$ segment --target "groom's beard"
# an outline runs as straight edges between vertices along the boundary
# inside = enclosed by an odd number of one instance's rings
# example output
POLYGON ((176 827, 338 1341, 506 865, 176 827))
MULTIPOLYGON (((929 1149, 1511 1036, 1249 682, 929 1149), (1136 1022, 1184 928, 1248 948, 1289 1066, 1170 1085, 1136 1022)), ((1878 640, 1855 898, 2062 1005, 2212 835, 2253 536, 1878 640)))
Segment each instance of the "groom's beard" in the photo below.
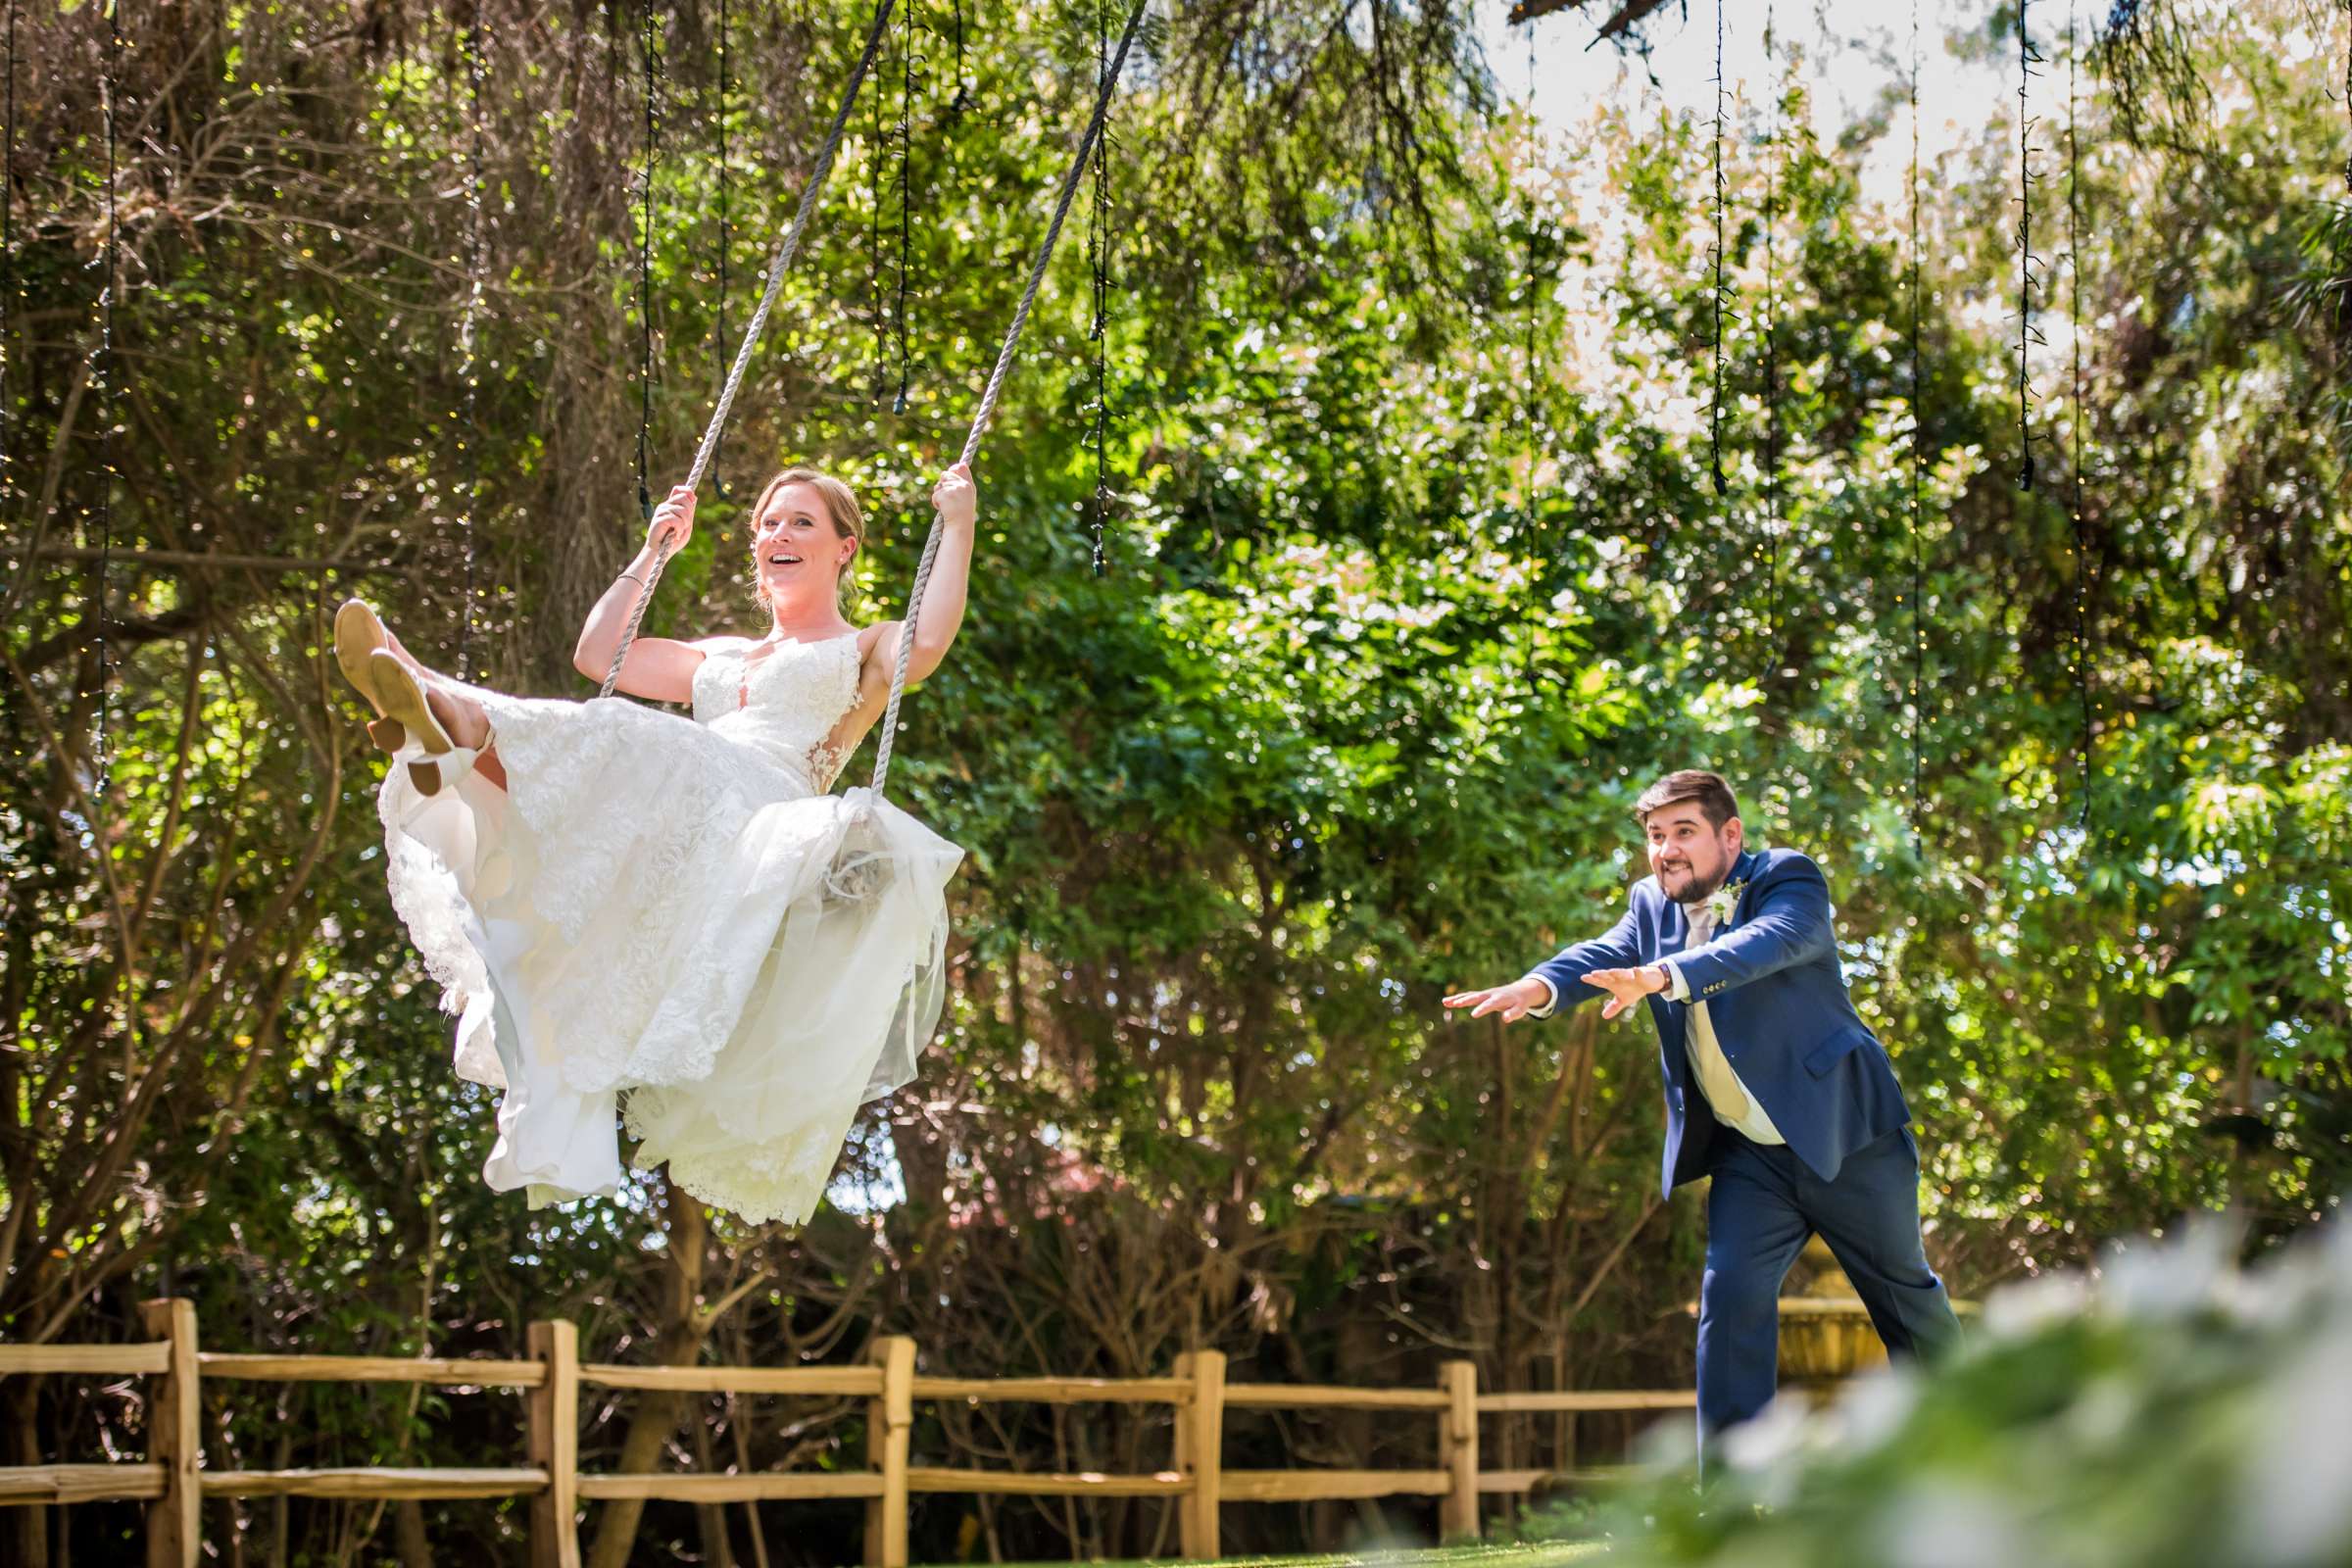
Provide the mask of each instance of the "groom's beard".
MULTIPOLYGON (((1687 906, 1701 904, 1727 883, 1731 868, 1731 860, 1727 858, 1725 864, 1709 879, 1702 881, 1693 879, 1669 886, 1671 872, 1660 875, 1661 888, 1666 891, 1671 901, 1687 906)), ((1692 876, 1691 872, 1686 869, 1685 876, 1692 876)))

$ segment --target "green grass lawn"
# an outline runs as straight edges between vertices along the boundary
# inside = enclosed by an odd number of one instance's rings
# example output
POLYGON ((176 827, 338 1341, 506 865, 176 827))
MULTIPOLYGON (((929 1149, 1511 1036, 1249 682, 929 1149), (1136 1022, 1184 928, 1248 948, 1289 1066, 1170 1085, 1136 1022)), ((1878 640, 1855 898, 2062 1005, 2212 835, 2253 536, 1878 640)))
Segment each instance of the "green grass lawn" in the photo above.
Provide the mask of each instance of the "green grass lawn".
MULTIPOLYGON (((1398 1568, 1418 1568, 1422 1565, 1480 1565, 1484 1568, 1560 1568, 1599 1557, 1605 1547, 1597 1542, 1522 1546, 1471 1546, 1267 1558, 1225 1558, 1205 1568, 1354 1568, 1358 1565, 1395 1565, 1398 1568)), ((1146 1563, 1102 1564, 1098 1568, 1151 1568, 1146 1563)), ((1067 1568, 1058 1565, 1034 1565, 1038 1568, 1067 1568)))

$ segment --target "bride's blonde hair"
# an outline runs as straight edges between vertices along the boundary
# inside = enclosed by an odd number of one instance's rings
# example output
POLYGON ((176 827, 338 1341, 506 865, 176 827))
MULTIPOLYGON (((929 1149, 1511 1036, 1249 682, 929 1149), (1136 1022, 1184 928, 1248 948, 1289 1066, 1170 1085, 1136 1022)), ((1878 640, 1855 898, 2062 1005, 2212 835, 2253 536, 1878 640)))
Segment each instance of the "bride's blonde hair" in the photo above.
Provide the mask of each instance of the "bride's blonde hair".
MULTIPOLYGON (((817 490, 824 502, 826 513, 839 537, 852 539, 861 552, 865 537, 865 522, 856 495, 846 483, 817 469, 796 466, 784 469, 768 481, 747 517, 756 542, 759 522, 775 494, 786 485, 803 482, 817 490)), ((846 612, 851 571, 856 560, 855 552, 837 575, 837 601, 846 612)), ((754 553, 755 597, 764 611, 769 609, 767 595, 760 581, 756 546, 754 553)))

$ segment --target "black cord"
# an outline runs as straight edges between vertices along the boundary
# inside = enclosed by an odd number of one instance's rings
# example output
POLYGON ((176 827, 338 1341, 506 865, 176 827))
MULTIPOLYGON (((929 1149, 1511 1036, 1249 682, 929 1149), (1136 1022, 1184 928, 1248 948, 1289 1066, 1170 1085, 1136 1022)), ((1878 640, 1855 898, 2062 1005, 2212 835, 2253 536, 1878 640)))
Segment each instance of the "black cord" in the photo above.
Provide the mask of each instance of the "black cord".
POLYGON ((1539 304, 1537 173, 1540 139, 1537 106, 1537 21, 1531 18, 1524 24, 1527 28, 1527 165, 1525 199, 1523 335, 1523 368, 1526 395, 1523 416, 1524 472, 1521 499, 1523 527, 1530 542, 1536 542, 1536 485, 1540 405, 1537 353, 1539 304))
MULTIPOLYGON (((1112 128, 1107 112, 1093 156, 1093 188, 1087 251, 1092 274, 1092 316, 1089 332, 1094 348, 1095 394, 1091 437, 1095 463, 1095 482, 1090 507, 1092 570, 1099 578, 1106 573, 1105 532, 1110 494, 1107 478, 1107 315, 1110 290, 1108 257, 1110 216, 1107 181, 1107 148, 1112 128)), ((1098 93, 1108 69, 1107 19, 1103 0, 1096 0, 1095 12, 1098 39, 1098 93)))
POLYGON ((465 450, 467 503, 463 521, 464 565, 463 609, 457 670, 460 680, 470 678, 477 597, 477 520, 481 496, 478 411, 479 353, 478 348, 479 308, 483 290, 483 147, 481 123, 484 74, 480 0, 473 0, 464 41, 468 81, 468 108, 466 221, 467 295, 460 325, 465 405, 465 450))
POLYGON ((106 235, 103 254, 105 272, 100 294, 100 331, 92 377, 99 393, 99 513, 100 546, 97 563, 93 629, 99 690, 94 715, 92 760, 94 797, 105 798, 112 778, 112 660, 108 640, 113 524, 111 503, 115 477, 112 431, 115 416, 114 382, 116 371, 115 319, 120 268, 118 201, 118 106, 122 41, 120 24, 120 0, 109 0, 106 11, 108 34, 106 60, 100 82, 104 125, 106 235))
POLYGON ((1921 847, 1924 755, 1923 747, 1925 685, 1924 564, 1922 534, 1926 454, 1923 411, 1922 257, 1919 228, 1920 176, 1918 0, 1911 0, 1910 88, 1911 149, 1909 179, 1911 433, 1910 512, 1912 668, 1910 682, 1911 777, 1910 826, 1915 856, 1921 847))
POLYGON ((911 181, 911 109, 915 78, 915 24, 916 0, 906 0, 903 11, 902 108, 900 126, 899 214, 900 222, 895 329, 899 375, 893 406, 893 415, 904 415, 907 407, 910 372, 907 298, 911 260, 910 229, 911 181))
POLYGON ((1726 296, 1724 268, 1727 196, 1723 158, 1725 130, 1725 89, 1723 64, 1725 0, 1715 0, 1715 118, 1712 156, 1713 172, 1715 238, 1713 253, 1713 374, 1709 413, 1711 468, 1716 498, 1720 504, 1724 496, 1725 476, 1722 450, 1722 408, 1725 364, 1724 310, 1726 296))
POLYGON ((18 0, 7 0, 6 38, 5 130, 0 130, 0 508, 11 508, 15 491, 13 404, 8 391, 8 372, 12 368, 7 328, 9 312, 16 302, 18 286, 13 244, 13 178, 17 134, 17 102, 16 95, 18 0))
POLYGON ((962 0, 953 0, 954 44, 956 63, 956 91, 949 106, 948 113, 950 118, 958 117, 970 107, 971 92, 966 73, 962 0))
POLYGON ((868 293, 874 337, 873 392, 877 398, 887 370, 890 329, 889 308, 880 273, 880 259, 883 249, 884 159, 887 140, 884 124, 881 96, 878 92, 873 99, 868 175, 870 201, 868 258, 868 293))
POLYGON ((645 128, 639 293, 641 323, 641 362, 640 367, 641 419, 637 447, 637 485, 642 516, 650 523, 654 509, 650 485, 650 442, 653 356, 651 289, 651 255, 654 215, 654 183, 658 150, 657 100, 658 65, 658 33, 653 0, 644 0, 642 15, 642 68, 645 128))
POLYGON ((1759 689, 1769 685, 1779 661, 1779 552, 1781 517, 1781 438, 1778 372, 1777 225, 1781 160, 1780 81, 1774 66, 1775 9, 1768 0, 1765 24, 1765 67, 1770 100, 1768 178, 1765 212, 1766 295, 1765 304, 1765 410, 1767 418, 1766 468, 1767 518, 1765 531, 1768 574, 1767 658, 1759 689))
POLYGON ((2031 166, 2031 137, 2034 122, 2030 116, 2029 87, 2034 66, 2041 57, 2033 49, 2030 36, 2029 0, 2017 0, 2017 22, 2019 37, 2019 130, 2020 217, 2018 229, 2020 313, 2017 375, 2022 491, 2030 493, 2034 489, 2035 472, 2031 422, 2032 390, 2030 361, 2030 346, 2039 339, 2034 320, 2033 256, 2031 235, 2032 190, 2037 179, 2031 166))
MULTIPOLYGON (((727 323, 729 276, 728 163, 729 153, 727 119, 729 80, 728 36, 728 0, 718 0, 716 47, 717 100, 715 117, 717 149, 716 193, 717 244, 716 362, 722 387, 731 362, 727 323)), ((725 500, 725 488, 718 470, 718 443, 714 442, 709 479, 714 498, 725 500)))
POLYGON ((2069 249, 2072 395, 2071 413, 2072 462, 2071 507, 2074 535, 2076 645, 2074 662, 2081 707, 2082 738, 2081 762, 2082 825, 2089 827, 2094 786, 2094 702, 2090 675, 2088 548, 2084 517, 2083 434, 2086 417, 2082 342, 2080 167, 2077 113, 2077 30, 2075 6, 2069 1, 2067 33, 2068 63, 2069 249))

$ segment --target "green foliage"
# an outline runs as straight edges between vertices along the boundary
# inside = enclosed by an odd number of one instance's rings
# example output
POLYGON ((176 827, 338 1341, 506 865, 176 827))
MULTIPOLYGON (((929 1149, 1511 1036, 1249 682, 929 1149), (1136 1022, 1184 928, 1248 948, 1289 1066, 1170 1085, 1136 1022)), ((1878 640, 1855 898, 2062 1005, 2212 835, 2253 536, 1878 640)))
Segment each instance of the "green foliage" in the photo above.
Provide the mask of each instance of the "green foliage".
POLYGON ((1611 1560, 1640 1564, 1848 1565, 2034 1562, 2065 1568, 2110 1565, 2325 1565, 2352 1560, 2352 1470, 2340 1391, 2352 1354, 2352 1250, 2340 1226, 2250 1272, 2233 1267, 2239 1238, 2218 1223, 2164 1244, 2134 1244, 2112 1253, 2093 1282, 2070 1271, 2006 1291, 1988 1302, 1984 1329, 1953 1363, 1927 1376, 1910 1370, 1866 1379, 1818 1412, 1787 1399, 1728 1442, 1725 1475, 1697 1493, 1684 1469, 1622 1497, 1607 1525, 1611 1560))
MULTIPOLYGON (((1533 1027, 1448 1022, 1436 1000, 1605 925, 1637 872, 1629 802, 1658 771, 1702 762, 1733 778, 1752 828, 1829 867, 1858 1005, 1888 1043, 1922 1123, 1933 1255, 1963 1293, 2089 1255, 2097 1241, 2233 1200, 2259 1245, 2330 1210, 2352 1170, 2352 518, 2347 518, 2340 132, 2317 56, 2270 46, 2300 13, 2282 0, 2168 33, 2239 95, 2182 98, 2177 146, 2085 109, 2081 280, 2088 387, 2073 400, 2053 291, 2043 312, 2034 492, 2021 492, 2012 394, 2014 144, 1998 104, 1982 141, 1925 173, 1923 314, 1915 324, 1906 215, 1867 173, 1884 126, 1830 144, 1792 93, 1777 146, 1748 105, 1727 148, 1725 381, 1716 397, 1708 129, 1600 110, 1537 154, 1490 109, 1464 15, 1380 4, 1347 27, 1335 8, 1183 7, 1156 24, 1113 122, 1109 572, 1089 572, 1095 394, 1083 206, 989 436, 972 614, 954 658, 909 708, 894 789, 971 855, 955 893, 956 993, 924 1082, 859 1128, 836 1210, 798 1238, 717 1224, 703 1292, 733 1302, 706 1354, 782 1362, 845 1357, 878 1329, 965 1373, 1153 1374, 1214 1342, 1255 1376, 1420 1382, 1443 1355, 1474 1353, 1489 1387, 1677 1384, 1688 1377, 1693 1207, 1656 1199, 1654 1042, 1592 1013, 1533 1027)), ((83 385, 101 220, 93 94, 102 17, 83 7, 25 23, 7 301, 8 700, 0 705, 0 1327, 13 1339, 126 1333, 137 1298, 169 1290, 223 1348, 516 1354, 535 1317, 567 1315, 601 1355, 649 1354, 684 1265, 659 1184, 550 1212, 481 1191, 490 1104, 448 1073, 447 1023, 386 906, 371 796, 376 765, 325 661, 322 612, 347 591, 379 601, 423 656, 508 687, 582 696, 567 656, 584 609, 626 558, 636 508, 640 62, 629 17, 596 9, 488 6, 480 379, 467 417, 463 79, 451 15, 428 6, 130 9, 123 99, 151 119, 123 147, 121 375, 83 385), (344 564, 182 567, 171 552, 344 564)), ((909 165, 909 406, 894 414, 898 218, 894 96, 864 109, 784 289, 691 548, 664 579, 657 629, 744 625, 735 531, 745 495, 780 462, 815 457, 857 485, 875 519, 860 616, 892 613, 1094 80, 1089 20, 1041 6, 992 12, 952 86, 945 37, 921 36, 909 165)), ((717 206, 715 12, 666 7, 650 317, 654 487, 684 463, 858 38, 846 19, 733 7, 727 215, 717 206)), ((294 1396, 207 1409, 215 1464, 509 1463, 514 1411, 495 1396, 294 1396)), ((923 1414, 933 1449, 1042 1456, 1065 1468, 1155 1469, 1167 1436, 1143 1420, 923 1414)), ((993 1510, 945 1503, 917 1531, 1042 1555, 1144 1549, 1159 1504, 993 1510)), ((721 1463, 856 1462, 855 1414, 837 1420, 712 1401, 684 1429, 721 1463)), ((73 1459, 137 1446, 120 1397, 21 1384, 7 1391, 21 1444, 73 1459)), ((1229 1462, 1278 1464, 1297 1446, 1425 1466, 1427 1437, 1347 1419, 1240 1432, 1229 1462)), ((321 1561, 394 1527, 345 1505, 247 1524, 321 1561)), ((435 1505, 429 1524, 491 1558, 516 1522, 488 1505, 435 1505)), ((855 1552, 855 1519, 807 1526, 807 1555, 855 1552)), ((1250 1545, 1307 1532, 1304 1512, 1252 1512, 1250 1545)), ((630 1407, 587 1424, 590 1464, 611 1461, 630 1407)), ((735 1526, 649 1510, 645 1541, 735 1526)), ((1514 1435, 1529 1465, 1563 1457, 1554 1432, 1514 1435)), ((2048 179, 2035 230, 2056 235, 2064 181, 2048 179)))

